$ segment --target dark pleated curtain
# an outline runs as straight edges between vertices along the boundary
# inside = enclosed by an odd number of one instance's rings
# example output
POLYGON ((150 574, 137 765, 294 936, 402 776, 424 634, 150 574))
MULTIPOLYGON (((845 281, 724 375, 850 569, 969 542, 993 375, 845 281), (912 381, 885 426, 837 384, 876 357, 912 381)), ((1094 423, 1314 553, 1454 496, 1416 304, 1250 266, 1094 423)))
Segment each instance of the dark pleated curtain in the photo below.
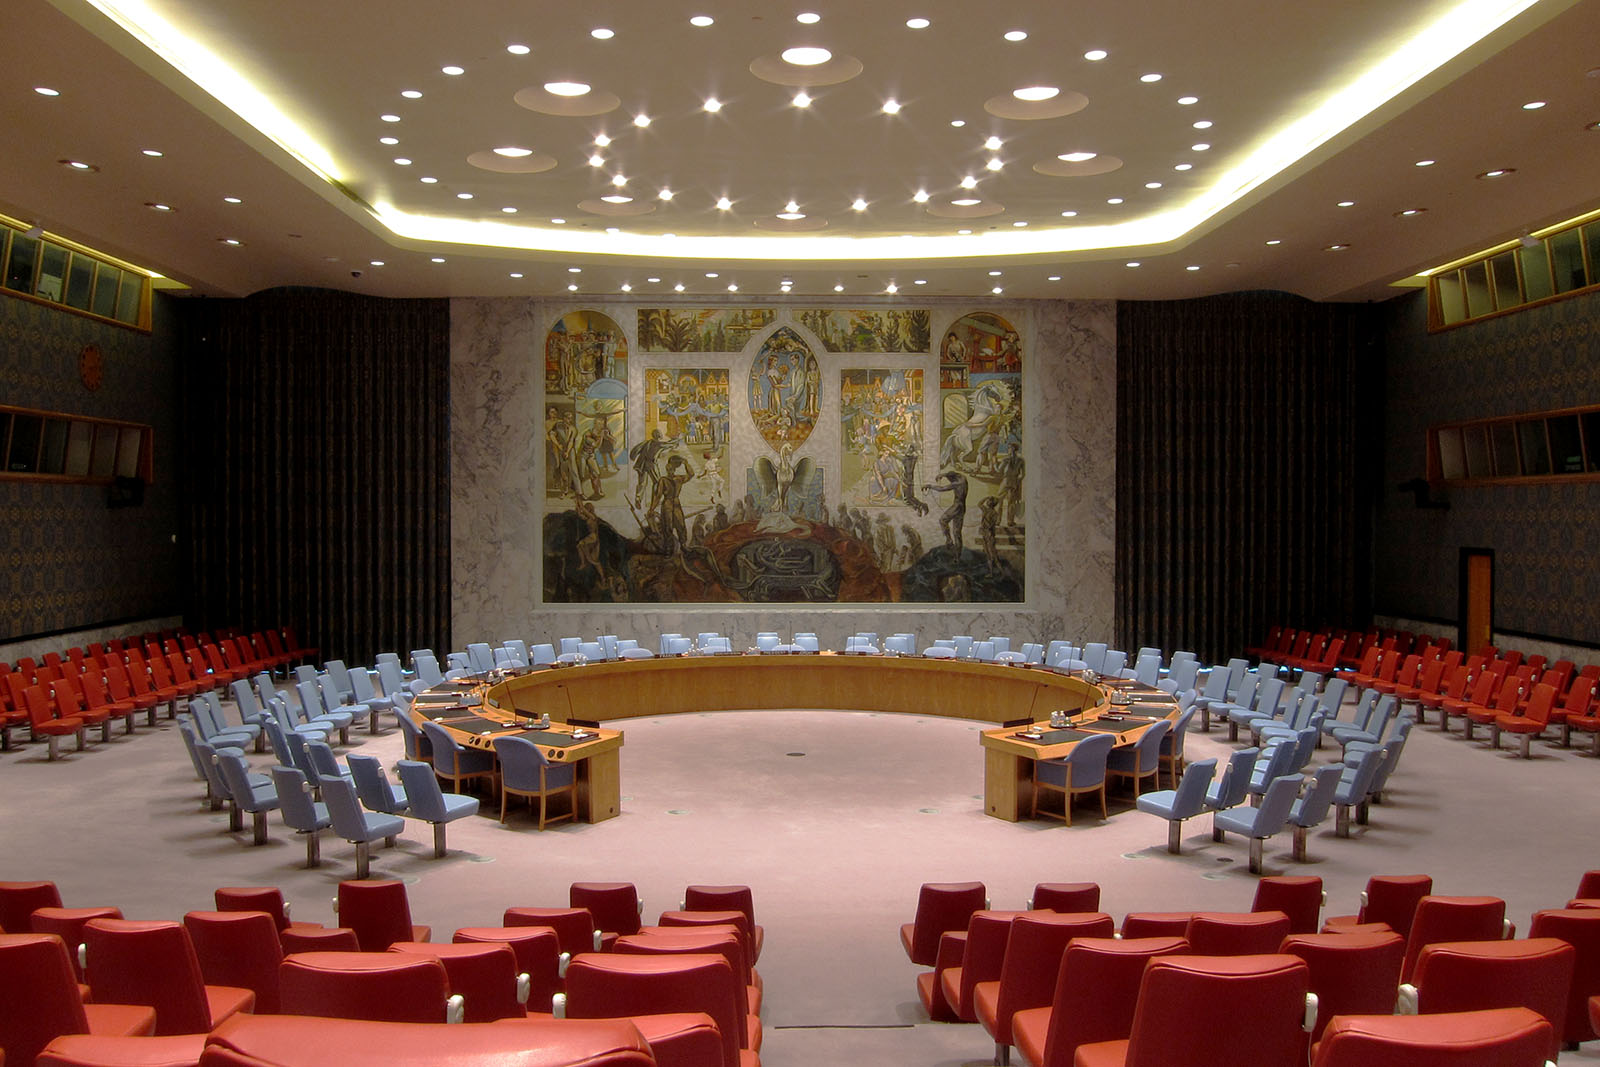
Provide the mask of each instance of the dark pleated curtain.
POLYGON ((324 657, 370 664, 377 651, 446 646, 449 633, 449 306, 446 300, 386 300, 321 290, 283 289, 240 300, 190 300, 180 304, 179 357, 183 386, 184 468, 190 579, 185 620, 192 629, 294 625, 302 642, 320 647, 324 657))
POLYGON ((1118 308, 1116 635, 1122 646, 1193 650, 1206 661, 1218 661, 1260 641, 1269 626, 1361 626, 1370 619, 1371 507, 1380 454, 1381 386, 1377 318, 1369 305, 1320 304, 1282 293, 1249 293, 1178 302, 1122 302, 1118 308))

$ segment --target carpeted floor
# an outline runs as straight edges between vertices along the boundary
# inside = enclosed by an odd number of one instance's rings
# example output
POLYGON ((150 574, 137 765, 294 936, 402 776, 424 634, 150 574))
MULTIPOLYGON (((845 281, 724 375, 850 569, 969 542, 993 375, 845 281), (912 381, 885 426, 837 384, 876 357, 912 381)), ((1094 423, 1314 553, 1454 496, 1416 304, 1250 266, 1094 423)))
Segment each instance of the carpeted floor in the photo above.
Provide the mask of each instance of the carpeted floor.
MULTIPOLYGON (((1247 910, 1254 890, 1243 841, 1211 843, 1208 818, 1191 823, 1180 857, 1165 853, 1166 825, 1115 798, 1109 820, 1083 804, 1071 829, 1054 822, 1006 824, 981 813, 983 762, 975 723, 908 715, 793 711, 645 717, 624 723, 623 816, 598 825, 562 823, 540 834, 523 807, 500 826, 497 802, 485 801, 485 814, 450 826, 450 856, 433 860, 429 827, 412 823, 396 849, 375 852, 374 875, 407 881, 415 921, 431 924, 439 940, 461 925, 495 925, 508 905, 564 904, 573 880, 632 880, 644 899, 646 920, 678 903, 686 883, 750 883, 766 934, 763 1062, 769 1067, 850 1063, 940 1066, 988 1063, 993 1045, 979 1027, 926 1023, 898 937, 924 880, 984 880, 997 908, 1022 908, 1035 882, 1095 880, 1103 887, 1103 908, 1119 919, 1127 910, 1247 910)), ((353 876, 353 848, 325 833, 322 868, 303 870, 304 847, 274 818, 269 845, 250 848, 248 833, 229 835, 224 814, 209 813, 175 727, 163 724, 48 764, 42 744, 0 757, 0 803, 6 812, 4 879, 53 878, 69 905, 116 904, 130 917, 177 917, 209 906, 216 885, 281 885, 299 919, 332 923, 330 902, 338 880, 353 876)), ((1431 873, 1438 893, 1501 895, 1521 931, 1535 909, 1563 905, 1585 868, 1600 865, 1591 841, 1598 762, 1541 742, 1528 763, 1429 728, 1414 731, 1388 800, 1350 840, 1337 839, 1330 824, 1312 836, 1310 863, 1293 864, 1286 834, 1267 849, 1270 873, 1318 873, 1326 884, 1329 914, 1352 912, 1371 873, 1431 873)), ((350 748, 393 762, 402 752, 393 724, 376 739, 359 734, 350 748)), ((1189 738, 1191 760, 1228 751, 1216 730, 1189 738)), ((1600 1061, 1600 1042, 1563 1060, 1600 1061)))

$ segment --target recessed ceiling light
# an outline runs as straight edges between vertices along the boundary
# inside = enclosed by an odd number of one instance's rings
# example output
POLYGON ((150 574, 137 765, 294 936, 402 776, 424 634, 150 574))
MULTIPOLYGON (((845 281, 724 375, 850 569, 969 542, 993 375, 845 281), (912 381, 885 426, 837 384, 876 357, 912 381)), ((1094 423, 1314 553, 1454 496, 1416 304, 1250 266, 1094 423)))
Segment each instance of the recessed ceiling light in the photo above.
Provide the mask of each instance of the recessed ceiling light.
POLYGON ((813 12, 803 12, 796 15, 796 21, 802 24, 809 25, 814 24, 820 21, 821 16, 813 12))
POLYGON ((1394 213, 1396 217, 1408 218, 1419 215, 1427 210, 1426 208, 1410 208, 1403 209, 1394 213))
POLYGON ((886 114, 896 114, 900 111, 901 106, 897 100, 891 98, 883 103, 881 110, 886 114))
POLYGON ((393 161, 396 165, 403 166, 408 166, 412 164, 412 160, 406 157, 395 157, 393 161))
POLYGON ((1348 249, 1350 245, 1344 244, 1336 244, 1327 246, 1325 250, 1330 251, 1340 251, 1348 249))
POLYGON ((1515 173, 1515 168, 1498 168, 1475 175, 1479 179, 1493 179, 1509 175, 1515 173))
POLYGON ((673 191, 669 188, 661 188, 658 193, 658 198, 663 201, 670 201, 674 195, 673 191))
POLYGON ((430 262, 437 264, 441 264, 446 262, 446 259, 444 257, 434 256, 436 257, 431 257, 430 262))
POLYGON ((154 211, 166 213, 173 210, 170 206, 162 203, 150 202, 146 202, 145 206, 154 211))
POLYGON ((1142 265, 1140 261, 1130 261, 1125 264, 1126 267, 1131 268, 1137 268, 1142 265))
POLYGON ((531 155, 533 150, 528 148, 515 146, 501 146, 493 149, 493 152, 498 155, 509 158, 522 158, 531 155))
POLYGON ((959 184, 962 189, 972 189, 976 187, 977 181, 976 176, 968 175, 962 178, 959 184))
POLYGON ((715 206, 719 210, 725 211, 731 209, 732 205, 732 201, 726 197, 720 197, 717 201, 715 206))
POLYGON ((729 284, 726 289, 730 292, 738 292, 738 284, 729 284))
POLYGON ((1155 83, 1162 80, 1163 74, 1152 72, 1141 76, 1140 80, 1144 83, 1155 83))
POLYGON ((1337 206, 1341 208, 1347 208, 1355 206, 1355 201, 1345 200, 1337 203, 1337 206))
POLYGON ((1199 271, 1202 268, 1198 265, 1188 265, 1185 269, 1191 272, 1199 271))
POLYGON ((1146 182, 1144 188, 1151 190, 1157 190, 1163 187, 1163 183, 1156 181, 1146 182))
POLYGON ((393 146, 399 144, 399 139, 391 136, 380 137, 380 143, 389 146, 393 146))
POLYGON ((1003 141, 997 136, 990 136, 984 143, 984 149, 991 151, 998 151, 1002 146, 1003 141))
POLYGON ((1002 160, 998 157, 991 157, 986 164, 986 168, 991 171, 1000 171, 1004 165, 1002 160))
POLYGON ((632 288, 631 284, 624 282, 619 287, 620 291, 625 292, 631 292, 632 288))
POLYGON ((384 114, 380 116, 381 120, 387 123, 397 123, 401 121, 401 117, 399 115, 391 114, 384 114))
POLYGON ((161 151, 153 149, 143 149, 141 151, 144 156, 155 158, 160 158, 164 155, 161 151))
POLYGON ((993 277, 999 277, 1004 273, 1000 270, 991 270, 988 272, 988 276, 993 277))
POLYGON ((610 235, 616 235, 621 233, 620 228, 612 226, 614 227, 606 227, 604 232, 610 235))
POLYGON ((368 261, 370 266, 377 267, 381 267, 385 266, 385 261, 377 260, 368 261))
POLYGON ((550 219, 550 223, 557 225, 564 225, 568 221, 564 218, 554 217, 550 219))
POLYGON ((885 285, 885 292, 892 295, 898 292, 898 286, 892 282, 885 285))
POLYGON ((1211 128, 1215 124, 1210 120, 1200 120, 1192 123, 1192 128, 1202 130, 1211 128))
POLYGON ((714 24, 715 20, 713 17, 706 15, 696 15, 689 19, 690 24, 698 28, 705 28, 714 24))
POLYGON ((802 90, 796 93, 792 99, 793 106, 800 108, 808 108, 814 99, 802 90))
POLYGON ((238 204, 242 203, 242 199, 234 196, 224 196, 224 202, 231 204, 238 204))
POLYGON ((567 288, 569 292, 576 292, 579 288, 577 284, 568 284, 567 288))
POLYGON ((1276 246, 1281 244, 1281 239, 1270 239, 1265 242, 1267 246, 1276 246))
POLYGON ((1197 103, 1199 98, 1195 96, 1184 96, 1177 99, 1177 103, 1182 106, 1191 106, 1197 103))
POLYGON ((1060 213, 1061 217, 1068 218, 1076 217, 1079 214, 1074 210, 1065 210, 1060 213))
POLYGON ((959 207, 968 207, 980 204, 982 200, 975 198, 968 197, 952 200, 951 205, 959 207))
POLYGON ((1047 281, 1053 282, 1057 282, 1061 281, 1061 275, 1052 275, 1047 277, 1047 281))
POLYGON ((228 245, 238 247, 242 246, 243 242, 237 239, 231 238, 218 238, 219 242, 228 245))
POLYGON ((958 235, 971 235, 973 231, 969 228, 964 228, 957 231, 958 235))
POLYGON ((474 198, 474 194, 470 192, 460 192, 456 194, 456 198, 463 200, 469 200, 474 198))
POLYGON ((608 147, 611 143, 611 137, 602 132, 595 136, 592 143, 596 146, 601 148, 608 147))
POLYGON ((907 19, 905 25, 909 28, 916 30, 925 29, 931 24, 929 19, 922 17, 915 17, 907 19))
POLYGON ((618 194, 609 194, 601 198, 603 202, 614 204, 624 204, 633 202, 633 198, 629 196, 618 194))
POLYGON ((1094 62, 1100 61, 1106 59, 1108 55, 1107 51, 1100 49, 1093 49, 1084 53, 1084 58, 1089 61, 1094 62))
POLYGON ((1122 204, 1124 202, 1123 198, 1117 197, 1107 198, 1106 203, 1113 206, 1122 204))
POLYGON ((523 277, 523 274, 520 272, 510 272, 509 277, 513 279, 519 279, 523 277))
POLYGON ((653 276, 651 277, 647 277, 647 282, 652 284, 659 283, 662 278, 653 276))
POLYGON ((866 200, 858 197, 851 204, 852 210, 859 212, 866 211, 869 205, 866 200))
POLYGON ((464 68, 457 65, 446 65, 440 69, 445 74, 449 76, 459 76, 465 73, 464 68))
POLYGON ((1028 35, 1025 31, 1019 30, 1012 30, 1004 33, 1004 39, 1010 42, 1016 43, 1026 40, 1028 35))
POLYGON ((543 87, 546 91, 554 95, 565 97, 576 97, 585 95, 591 91, 591 86, 585 83, 569 81, 554 81, 549 83, 545 83, 543 87))
POLYGON ((615 36, 615 32, 608 28, 602 27, 598 27, 590 30, 590 36, 595 39, 600 40, 609 40, 615 36))
POLYGON ((715 272, 707 272, 703 275, 708 279, 715 279, 719 277, 719 273, 715 272))
POLYGON ((590 155, 587 162, 590 166, 596 168, 603 167, 606 163, 606 159, 598 153, 590 155))
POLYGON ((37 94, 49 97, 58 97, 61 93, 53 88, 42 86, 38 86, 33 89, 37 94))
POLYGON ((1522 109, 1527 110, 1537 110, 1546 106, 1546 101, 1531 101, 1522 105, 1522 109))
POLYGON ((1030 102, 1038 102, 1052 99, 1060 94, 1059 88, 1051 86, 1030 86, 1012 90, 1012 96, 1017 99, 1030 102))
POLYGON ((1012 222, 1013 227, 1018 228, 1025 228, 1030 224, 1024 220, 1018 220, 1012 222))
POLYGON ((1193 166, 1192 164, 1186 162, 1184 163, 1175 164, 1173 168, 1175 171, 1184 172, 1191 170, 1193 166))
POLYGON ((1436 161, 1432 159, 1424 159, 1416 162, 1414 166, 1421 167, 1426 167, 1435 165, 1436 161))
POLYGON ((716 97, 711 97, 706 99, 703 105, 703 110, 709 113, 715 113, 720 111, 723 105, 716 97))
POLYGON ((505 214, 514 214, 518 213, 519 209, 513 206, 505 206, 501 208, 501 212, 505 214))
POLYGON ((511 54, 516 55, 527 55, 531 51, 530 47, 524 44, 514 43, 506 46, 506 51, 511 54))
POLYGON ((611 180, 611 184, 615 187, 621 187, 627 185, 627 180, 624 174, 619 173, 614 175, 611 180))
POLYGON ((570 267, 566 269, 570 273, 581 273, 583 268, 579 267, 570 267))
POLYGON ((1191 146, 1191 151, 1202 152, 1209 151, 1212 146, 1208 143, 1202 141, 1191 146))
POLYGON ((99 168, 92 164, 77 160, 63 159, 57 161, 62 165, 74 170, 82 172, 97 172, 99 168))
POLYGON ((961 119, 954 119, 950 121, 950 126, 957 128, 963 128, 966 124, 965 120, 961 119))
POLYGON ((924 189, 918 189, 913 196, 913 200, 918 203, 925 203, 929 200, 929 195, 924 189))
POLYGON ((792 200, 786 203, 784 210, 789 213, 794 213, 799 211, 798 203, 792 200))
POLYGON ((815 66, 829 62, 832 58, 832 53, 824 48, 813 46, 798 46, 784 50, 781 54, 781 58, 789 64, 799 66, 815 66))
POLYGON ((1058 155, 1057 158, 1063 161, 1073 163, 1086 162, 1097 157, 1097 153, 1085 151, 1077 151, 1058 155))
POLYGON ((413 89, 407 89, 401 91, 400 95, 405 98, 410 99, 419 99, 424 95, 421 91, 413 89))
POLYGON ((633 121, 634 126, 640 128, 644 128, 649 126, 651 122, 651 118, 643 112, 634 116, 633 121))
POLYGON ((999 295, 1003 293, 1003 288, 999 286, 996 286, 991 289, 992 294, 999 295))
POLYGON ((837 284, 833 287, 833 291, 838 292, 844 291, 844 286, 841 284, 837 284))
POLYGON ((918 285, 923 285, 927 284, 926 279, 915 279, 913 284, 918 285))
POLYGON ((435 184, 439 181, 436 177, 430 176, 423 176, 419 178, 419 182, 426 184, 435 184))

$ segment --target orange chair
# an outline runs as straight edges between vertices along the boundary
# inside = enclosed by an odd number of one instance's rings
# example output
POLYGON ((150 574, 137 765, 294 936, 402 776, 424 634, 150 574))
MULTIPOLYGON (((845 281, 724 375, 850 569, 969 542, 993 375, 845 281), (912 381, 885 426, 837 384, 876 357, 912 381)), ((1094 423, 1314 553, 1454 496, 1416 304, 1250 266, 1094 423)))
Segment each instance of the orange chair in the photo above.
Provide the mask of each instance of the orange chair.
MULTIPOLYGON (((1597 680, 1596 675, 1584 673, 1570 679, 1568 687, 1562 693, 1557 707, 1552 710, 1551 721, 1561 727, 1560 744, 1565 747, 1571 744, 1569 718, 1588 716, 1597 680)), ((1595 730, 1600 731, 1599 725, 1595 730)))
POLYGON ((1430 711, 1438 711, 1440 729, 1446 729, 1449 721, 1443 710, 1444 703, 1448 700, 1465 701, 1472 676, 1468 666, 1459 665, 1446 671, 1442 687, 1435 693, 1421 693, 1418 699, 1417 722, 1421 725, 1426 723, 1426 714, 1430 711))
POLYGON ((119 919, 123 917, 120 909, 113 907, 68 908, 47 906, 35 910, 31 917, 31 928, 34 933, 50 933, 60 937, 66 946, 74 968, 82 981, 82 967, 80 961, 80 951, 84 941, 83 930, 89 921, 100 918, 119 919))
POLYGON ((1050 1007, 1025 1009, 1013 1016, 1012 1025, 1016 1046, 1034 1067, 1071 1067, 1078 1045, 1126 1039, 1131 1032, 1139 987, 1148 962, 1158 957, 1188 953, 1188 945, 1180 936, 1132 939, 1078 938, 1069 943, 1060 963, 1050 1007))
POLYGON ((146 712, 146 725, 152 728, 156 725, 157 711, 160 701, 153 693, 139 693, 135 691, 129 676, 121 663, 111 662, 104 667, 104 674, 108 691, 117 703, 131 703, 136 710, 146 712))
POLYGON ((1187 931, 1193 912, 1130 912, 1125 915, 1120 934, 1125 938, 1183 937, 1187 931))
POLYGON ((1490 742, 1492 748, 1499 749, 1499 738, 1502 733, 1509 733, 1517 736, 1520 743, 1520 756, 1524 759, 1530 758, 1530 744, 1533 739, 1544 733, 1548 725, 1556 694, 1554 687, 1542 683, 1535 686, 1522 714, 1498 714, 1490 725, 1490 742))
POLYGON ((279 968, 284 956, 276 927, 270 914, 256 911, 191 911, 184 916, 183 923, 198 959, 203 980, 209 985, 248 989, 255 995, 254 1012, 273 1015, 279 1011, 279 968))
POLYGON ((404 883, 393 879, 340 881, 336 900, 337 914, 341 926, 353 930, 363 952, 382 952, 397 941, 428 941, 431 937, 431 927, 413 924, 404 883))
POLYGON ((590 913, 596 926, 602 931, 602 948, 619 936, 638 933, 641 923, 642 905, 635 886, 629 882, 573 882, 569 888, 569 905, 575 908, 586 908, 590 913))
POLYGON ((1309 1036, 1312 1043, 1319 1039, 1328 1022, 1338 1015, 1382 1013, 1393 1009, 1405 950, 1405 939, 1393 932, 1378 933, 1296 934, 1284 939, 1280 951, 1300 958, 1307 964, 1310 991, 1319 998, 1316 1027, 1309 1036))
POLYGON ((92 672, 79 675, 77 681, 87 711, 97 715, 103 713, 108 716, 107 727, 110 719, 119 718, 124 722, 124 734, 133 734, 135 727, 134 719, 140 709, 131 696, 123 701, 113 697, 105 680, 100 674, 92 672))
POLYGON ((454 932, 452 944, 499 943, 509 946, 514 953, 518 973, 529 977, 529 993, 526 1002, 530 1013, 549 1013, 553 995, 563 989, 562 974, 565 966, 556 932, 547 928, 531 927, 463 927, 454 932))
POLYGON ((732 924, 699 928, 659 928, 617 939, 613 952, 625 955, 667 955, 716 954, 726 959, 739 980, 735 983, 738 1017, 743 1020, 739 1047, 759 1052, 763 1042, 763 1033, 759 1017, 761 992, 749 983, 749 969, 745 946, 736 928, 732 924))
POLYGON ((921 886, 914 922, 899 927, 902 946, 911 962, 920 966, 934 967, 939 950, 940 940, 946 932, 964 932, 972 914, 987 907, 986 888, 982 882, 961 882, 957 883, 925 883, 921 886))
POLYGON ((452 996, 446 971, 439 959, 384 952, 310 952, 288 955, 280 966, 281 1008, 287 1014, 388 1022, 434 1023, 462 1021, 463 1005, 460 997, 452 996))
POLYGON ((7 1062, 14 1066, 32 1064, 36 1055, 55 1037, 66 1034, 122 1035, 150 1035, 156 1027, 156 1014, 150 1007, 107 1003, 84 1004, 67 950, 59 937, 51 934, 0 934, 0 1044, 7 1062))
POLYGON ((61 907, 62 902, 57 887, 51 881, 20 881, 16 882, 0 882, 0 931, 12 933, 27 933, 32 931, 31 914, 40 907, 61 907))
POLYGON ((48 760, 58 759, 60 738, 70 736, 75 738, 77 751, 82 751, 85 746, 86 721, 76 716, 57 717, 53 703, 42 686, 33 686, 23 690, 22 699, 27 712, 30 729, 35 739, 44 738, 48 743, 48 760))
POLYGON ((1329 917, 1324 923, 1322 932, 1341 932, 1351 926, 1382 923, 1403 937, 1409 935, 1417 903, 1432 891, 1432 877, 1425 875, 1401 875, 1397 876, 1372 876, 1361 894, 1360 909, 1356 915, 1329 917))
MULTIPOLYGON (((748 958, 753 961, 756 957, 751 936, 748 916, 744 912, 736 910, 707 910, 689 911, 663 911, 658 918, 656 928, 672 928, 732 925, 737 928, 748 958)), ((754 972, 752 962, 753 984, 761 985, 759 975, 754 972)))
POLYGON ((1558 937, 1572 946, 1576 954, 1565 1019, 1558 1027, 1561 1041, 1571 1044, 1592 1040, 1600 1035, 1591 1024, 1587 1009, 1589 999, 1600 994, 1600 909, 1553 909, 1535 912, 1528 931, 1530 938, 1558 937))
POLYGON ((1162 956, 1148 963, 1141 984, 1129 1039, 1079 1045, 1074 1058, 1075 1067, 1210 1067, 1221 1063, 1234 1067, 1278 1067, 1293 1062, 1301 1049, 1307 1014, 1308 971, 1304 962, 1293 956, 1275 954, 1222 957, 1206 956, 1162 956), (1213 1020, 1220 1009, 1242 1024, 1218 1027, 1213 1020))
POLYGON ((100 738, 102 742, 109 742, 111 713, 109 709, 90 707, 84 695, 79 678, 72 676, 63 676, 51 680, 48 685, 57 718, 63 720, 73 718, 81 720, 86 727, 95 726, 100 727, 100 738))
POLYGON ((1101 893, 1100 886, 1093 882, 1071 883, 1037 883, 1027 905, 1030 910, 1047 910, 1065 913, 1095 912, 1099 910, 1101 893))
POLYGON ((753 893, 748 885, 691 885, 686 888, 682 911, 713 911, 736 910, 743 913, 747 921, 747 933, 750 938, 751 960, 752 965, 759 961, 764 943, 764 929, 755 920, 753 905, 753 893))
POLYGON ((623 1020, 567 1022, 548 1019, 509 1020, 482 1026, 454 1026, 286 1016, 237 1017, 209 1036, 203 1062, 209 1067, 262 1067, 266 1065, 314 1065, 336 1061, 344 1067, 389 1067, 400 1062, 449 1064, 453 1067, 536 1067, 653 1067, 655 1061, 638 1028, 623 1020))
POLYGON ((1576 954, 1571 945, 1555 937, 1520 940, 1441 942, 1426 945, 1418 960, 1412 981, 1401 987, 1401 1004, 1412 1003, 1419 1015, 1498 1008, 1523 1007, 1535 1011, 1551 1025, 1544 1057, 1553 1061, 1559 1054, 1561 1029, 1565 1024, 1576 954))
POLYGON ((1341 1016, 1328 1027, 1311 1067, 1544 1067, 1550 1036, 1550 1025, 1536 1013, 1520 1007, 1418 1016, 1401 1016, 1382 1014, 1341 1016))
POLYGON ((182 924, 168 921, 144 921, 101 918, 85 924, 86 975, 96 1001, 148 1005, 156 1010, 156 1035, 202 1033, 210 1030, 234 1013, 251 1010, 256 998, 248 989, 206 984, 194 949, 182 924))
POLYGON ((1500 716, 1514 717, 1524 691, 1525 679, 1520 673, 1509 673, 1499 685, 1492 702, 1482 706, 1474 704, 1465 709, 1463 717, 1465 739, 1473 740, 1475 725, 1492 726, 1500 716))
MULTIPOLYGON (((285 900, 280 889, 273 887, 219 887, 213 892, 216 911, 263 911, 271 916, 285 952, 321 949, 332 950, 344 947, 325 941, 332 932, 321 924, 290 921, 290 906, 285 900)), ((359 944, 351 944, 349 949, 356 950, 359 944)))
POLYGON ((1070 941, 1075 937, 1111 938, 1116 927, 1110 915, 1096 912, 1076 914, 1049 912, 1019 914, 1011 923, 998 980, 979 982, 973 992, 978 1020, 995 1042, 997 1063, 1009 1063, 1010 1046, 1014 1044, 1013 1020, 1018 1011, 1049 1006, 1053 1000, 1061 959, 1070 941))
POLYGON ((555 931, 559 939, 561 951, 574 958, 582 952, 598 951, 601 946, 601 938, 590 913, 583 908, 512 907, 503 911, 502 924, 507 927, 544 927, 555 931))
POLYGON ((558 999, 556 1015, 571 1018, 623 1018, 685 1012, 703 1012, 711 1017, 722 1040, 718 1067, 759 1067, 759 1055, 754 1050, 740 1049, 736 986, 739 980, 725 957, 716 954, 638 955, 611 953, 590 953, 574 959, 567 973, 567 993, 558 999))
POLYGON ((1407 940, 1407 951, 1402 967, 1401 982, 1410 982, 1423 949, 1428 945, 1438 942, 1499 940, 1509 935, 1504 918, 1505 905, 1502 899, 1491 897, 1450 897, 1429 895, 1419 900, 1407 940))
POLYGON ((1317 930, 1321 906, 1325 901, 1321 878, 1316 876, 1270 876, 1259 879, 1251 907, 1252 911, 1281 911, 1290 918, 1290 934, 1313 933, 1317 930))
POLYGON ((1191 916, 1184 935, 1193 954, 1218 956, 1259 955, 1277 952, 1284 938, 1290 934, 1290 919, 1283 911, 1270 910, 1241 913, 1201 912, 1191 916))
POLYGON ((443 965, 451 993, 464 997, 465 1022, 482 1023, 505 1019, 526 1018, 530 985, 518 972, 515 952, 507 943, 458 943, 436 944, 413 942, 397 942, 387 949, 390 953, 436 959, 443 965))
POLYGON ((207 1034, 152 1036, 75 1035, 56 1036, 40 1053, 35 1063, 41 1067, 197 1067, 204 1052, 207 1034))
POLYGON ((1035 913, 1012 911, 984 910, 972 914, 957 962, 941 968, 936 965, 934 990, 928 991, 919 975, 918 986, 925 1010, 933 1018, 942 1004, 961 1022, 977 1022, 976 987, 981 982, 998 980, 1001 973, 1012 920, 1018 915, 1035 913))

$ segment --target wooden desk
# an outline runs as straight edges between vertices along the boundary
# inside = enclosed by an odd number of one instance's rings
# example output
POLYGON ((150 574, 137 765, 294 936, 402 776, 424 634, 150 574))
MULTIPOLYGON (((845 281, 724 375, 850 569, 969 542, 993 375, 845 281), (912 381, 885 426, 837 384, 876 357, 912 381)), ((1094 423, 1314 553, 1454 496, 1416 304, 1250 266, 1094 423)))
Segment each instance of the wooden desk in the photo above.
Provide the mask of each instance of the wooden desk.
MULTIPOLYGON (((523 725, 527 717, 499 707, 491 687, 482 683, 466 686, 450 682, 423 692, 411 705, 412 722, 433 721, 448 732, 465 748, 493 752, 494 738, 520 735, 538 744, 542 735, 557 734, 570 736, 576 727, 564 722, 553 722, 549 730, 530 729, 523 725), (475 720, 460 726, 450 725, 451 718, 475 720), (457 700, 442 703, 440 696, 455 696, 457 700)), ((625 735, 620 731, 595 727, 592 739, 570 744, 539 744, 540 749, 551 762, 576 764, 578 792, 577 817, 594 824, 617 816, 620 811, 620 750, 625 735)))

